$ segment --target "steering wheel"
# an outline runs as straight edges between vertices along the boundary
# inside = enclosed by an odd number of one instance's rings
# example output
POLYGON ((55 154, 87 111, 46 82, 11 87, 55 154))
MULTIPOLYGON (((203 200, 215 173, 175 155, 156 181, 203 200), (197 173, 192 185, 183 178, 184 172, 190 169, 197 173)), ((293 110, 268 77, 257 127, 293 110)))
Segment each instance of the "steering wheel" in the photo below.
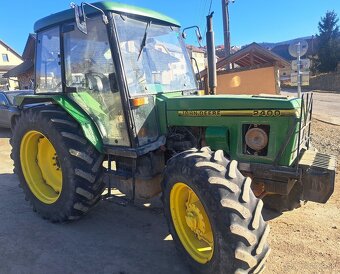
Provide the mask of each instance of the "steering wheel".
POLYGON ((92 90, 100 92, 111 92, 110 82, 108 78, 104 74, 96 72, 89 72, 85 74, 85 75, 86 82, 88 83, 88 87, 92 90))

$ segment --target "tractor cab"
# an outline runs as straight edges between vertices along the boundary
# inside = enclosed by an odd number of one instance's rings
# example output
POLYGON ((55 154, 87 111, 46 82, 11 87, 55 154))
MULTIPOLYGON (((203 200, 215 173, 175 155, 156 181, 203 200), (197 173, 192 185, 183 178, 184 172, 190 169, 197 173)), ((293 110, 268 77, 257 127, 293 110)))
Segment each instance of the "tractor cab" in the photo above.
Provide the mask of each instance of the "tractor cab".
POLYGON ((179 24, 173 20, 157 13, 146 15, 142 9, 136 8, 130 8, 126 13, 126 6, 110 2, 102 2, 95 5, 87 4, 80 7, 75 6, 76 16, 72 10, 49 16, 38 21, 34 27, 37 33, 36 86, 36 94, 64 94, 84 110, 94 122, 102 138, 104 147, 109 147, 113 146, 117 148, 142 147, 158 141, 158 146, 164 144, 164 139, 160 134, 155 108, 155 95, 162 93, 177 92, 185 92, 189 93, 197 91, 197 82, 186 49, 179 31, 179 24))

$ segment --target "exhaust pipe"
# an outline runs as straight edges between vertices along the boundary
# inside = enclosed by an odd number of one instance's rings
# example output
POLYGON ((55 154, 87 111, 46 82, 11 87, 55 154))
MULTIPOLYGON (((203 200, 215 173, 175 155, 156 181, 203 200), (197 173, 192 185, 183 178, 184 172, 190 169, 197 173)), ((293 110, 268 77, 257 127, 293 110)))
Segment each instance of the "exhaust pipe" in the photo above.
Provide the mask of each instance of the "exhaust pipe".
POLYGON ((216 62, 215 48, 214 37, 213 26, 212 19, 214 12, 211 13, 211 14, 207 16, 207 31, 206 35, 207 49, 208 70, 208 78, 209 90, 209 94, 215 94, 216 92, 217 83, 216 62))

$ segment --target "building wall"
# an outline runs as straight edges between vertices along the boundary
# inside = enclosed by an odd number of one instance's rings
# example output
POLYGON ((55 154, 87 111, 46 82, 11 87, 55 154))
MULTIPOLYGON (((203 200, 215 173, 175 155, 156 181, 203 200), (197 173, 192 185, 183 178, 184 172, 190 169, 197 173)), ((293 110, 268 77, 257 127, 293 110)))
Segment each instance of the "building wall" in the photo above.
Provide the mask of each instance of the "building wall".
POLYGON ((7 48, 2 44, 0 42, 0 66, 14 66, 18 65, 22 63, 22 59, 15 55, 11 50, 7 48), (8 56, 8 62, 3 60, 3 54, 8 56))
POLYGON ((19 88, 19 83, 17 78, 16 77, 12 77, 8 79, 6 78, 2 78, 2 75, 8 72, 8 70, 0 70, 0 90, 14 90, 19 88))
POLYGON ((229 73, 219 72, 217 76, 217 94, 258 94, 262 93, 271 94, 279 94, 279 85, 277 85, 277 70, 273 65, 272 67, 268 67, 249 70, 229 73))
MULTIPOLYGON (((199 71, 203 71, 206 67, 205 56, 205 54, 200 52, 192 52, 191 58, 192 57, 196 59, 199 70, 199 71)), ((196 65, 194 61, 192 59, 192 63, 195 73, 197 69, 196 70, 196 65)))
MULTIPOLYGON (((200 51, 196 51, 190 48, 187 48, 188 53, 190 57, 195 58, 197 62, 197 64, 199 71, 203 71, 206 67, 206 62, 205 53, 200 51)), ((197 68, 195 63, 194 60, 191 60, 192 66, 195 72, 196 74, 197 72, 197 68)))
MULTIPOLYGON (((1 75, 5 73, 9 70, 14 66, 16 66, 22 63, 22 59, 20 58, 12 52, 9 48, 5 47, 1 42, 0 45, 0 66, 4 68, 4 67, 8 66, 8 69, 5 69, 1 71, 0 72, 1 75)), ((11 78, 8 80, 9 88, 10 89, 14 89, 18 87, 18 82, 16 78, 11 78)))

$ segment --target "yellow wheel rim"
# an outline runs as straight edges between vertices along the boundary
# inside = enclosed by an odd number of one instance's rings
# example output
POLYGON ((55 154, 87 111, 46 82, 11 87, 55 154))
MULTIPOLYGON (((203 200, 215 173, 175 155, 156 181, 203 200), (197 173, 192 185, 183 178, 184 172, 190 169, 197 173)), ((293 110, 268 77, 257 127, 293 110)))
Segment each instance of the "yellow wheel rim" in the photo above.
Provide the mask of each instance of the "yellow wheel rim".
POLYGON ((213 256, 214 244, 213 234, 210 221, 202 203, 194 191, 187 185, 181 182, 177 182, 173 187, 170 193, 170 209, 173 222, 175 229, 180 240, 186 250, 194 260, 202 264, 209 262, 213 256))
POLYGON ((57 201, 60 195, 62 188, 62 172, 57 154, 53 146, 47 138, 41 133, 33 130, 26 133, 22 139, 20 147, 20 159, 22 171, 26 181, 31 191, 37 199, 46 204, 51 204, 57 201))

